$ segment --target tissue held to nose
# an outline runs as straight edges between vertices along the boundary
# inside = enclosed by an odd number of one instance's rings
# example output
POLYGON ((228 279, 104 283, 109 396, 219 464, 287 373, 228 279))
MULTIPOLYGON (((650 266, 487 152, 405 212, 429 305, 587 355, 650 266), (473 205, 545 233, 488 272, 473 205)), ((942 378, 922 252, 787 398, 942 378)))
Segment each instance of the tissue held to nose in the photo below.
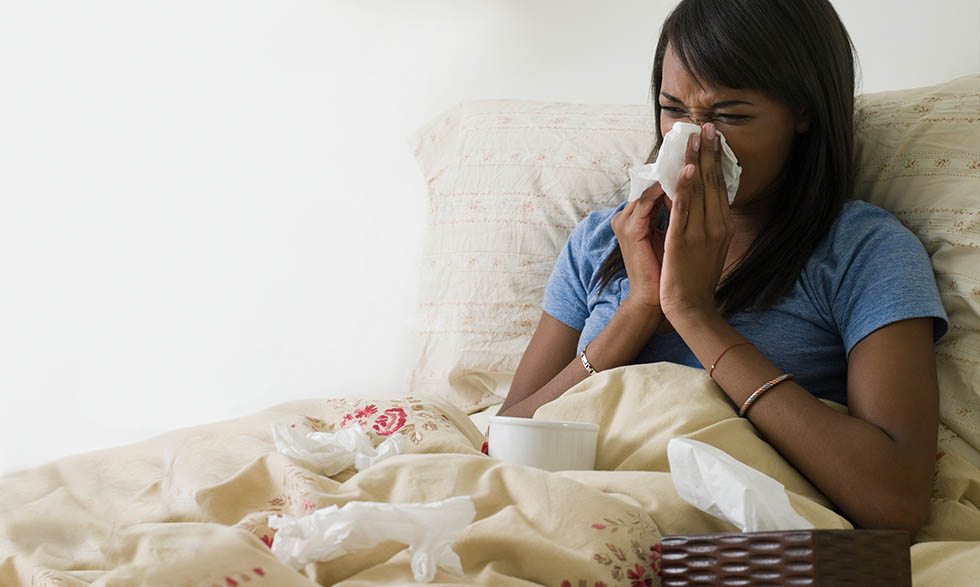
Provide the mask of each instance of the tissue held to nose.
MULTIPOLYGON (((665 136, 656 161, 650 164, 629 168, 631 192, 630 190, 629 202, 639 198, 646 189, 659 182, 667 196, 673 200, 675 188, 685 164, 688 136, 701 131, 701 127, 693 123, 677 122, 665 136)), ((722 154, 722 168, 730 205, 732 204, 738 189, 740 176, 742 170, 733 152, 729 146, 723 134, 719 131, 722 154)))

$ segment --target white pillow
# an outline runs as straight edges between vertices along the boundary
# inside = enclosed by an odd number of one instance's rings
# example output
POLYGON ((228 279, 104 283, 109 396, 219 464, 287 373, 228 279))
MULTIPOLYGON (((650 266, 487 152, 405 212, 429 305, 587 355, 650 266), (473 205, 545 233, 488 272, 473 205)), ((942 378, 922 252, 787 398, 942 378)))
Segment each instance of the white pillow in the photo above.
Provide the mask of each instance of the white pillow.
POLYGON ((858 98, 856 112, 856 140, 857 180, 855 196, 889 210, 922 241, 930 256, 942 300, 950 321, 950 330, 936 347, 940 394, 940 416, 943 423, 971 446, 980 451, 980 76, 964 76, 936 86, 863 95, 858 98))
POLYGON ((644 163, 655 138, 650 107, 642 105, 608 106, 501 100, 462 103, 418 132, 416 156, 429 187, 429 212, 424 247, 418 313, 417 363, 409 378, 412 392, 440 395, 470 413, 503 400, 524 349, 540 318, 544 288, 559 251, 571 230, 591 211, 613 206, 628 196, 628 167, 644 163))

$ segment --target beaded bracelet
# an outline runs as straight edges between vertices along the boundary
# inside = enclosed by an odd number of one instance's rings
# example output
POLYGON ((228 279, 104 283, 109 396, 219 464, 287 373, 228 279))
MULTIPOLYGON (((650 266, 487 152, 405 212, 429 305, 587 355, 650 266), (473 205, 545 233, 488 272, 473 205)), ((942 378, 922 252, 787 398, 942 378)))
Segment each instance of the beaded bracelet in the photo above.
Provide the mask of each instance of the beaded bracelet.
POLYGON ((744 418, 750 406, 764 393, 773 387, 785 381, 793 378, 792 374, 785 373, 767 382, 760 387, 748 397, 737 414, 744 418))
POLYGON ((709 369, 709 377, 712 377, 714 370, 718 363, 725 354, 730 350, 735 347, 753 343, 746 341, 742 341, 744 342, 735 343, 723 350, 720 354, 711 365, 709 369))

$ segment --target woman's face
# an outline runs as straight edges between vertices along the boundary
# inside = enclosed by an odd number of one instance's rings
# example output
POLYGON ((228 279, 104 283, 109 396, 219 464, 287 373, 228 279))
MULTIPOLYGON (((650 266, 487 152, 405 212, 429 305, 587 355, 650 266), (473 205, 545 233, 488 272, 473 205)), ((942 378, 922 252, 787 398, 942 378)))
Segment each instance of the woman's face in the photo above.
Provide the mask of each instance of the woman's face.
POLYGON ((724 136, 742 168, 740 183, 733 206, 744 206, 778 186, 796 134, 804 132, 808 129, 808 117, 803 108, 792 108, 767 94, 751 90, 704 86, 688 73, 668 43, 664 59, 661 93, 658 99, 662 110, 660 120, 661 132, 666 135, 676 122, 691 122, 701 125, 711 121, 724 136))

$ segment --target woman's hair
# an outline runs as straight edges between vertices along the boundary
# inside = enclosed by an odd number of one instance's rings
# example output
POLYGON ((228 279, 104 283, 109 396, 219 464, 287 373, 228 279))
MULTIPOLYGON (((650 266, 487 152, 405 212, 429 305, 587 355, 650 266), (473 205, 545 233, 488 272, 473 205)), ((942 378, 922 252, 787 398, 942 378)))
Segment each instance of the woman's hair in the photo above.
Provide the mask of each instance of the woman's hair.
MULTIPOLYGON (((793 107, 803 106, 809 113, 809 128, 804 134, 797 134, 786 164, 775 210, 735 269, 721 282, 715 298, 725 316, 750 307, 761 309, 769 308, 790 291, 815 247, 825 235, 851 193, 853 182, 853 109, 855 85, 853 46, 848 34, 829 0, 682 0, 665 21, 657 46, 651 81, 657 141, 646 162, 654 161, 662 144, 660 94, 663 75, 663 64, 668 41, 684 68, 700 82, 708 85, 762 91, 793 107)), ((619 245, 601 266, 602 288, 625 268, 619 245)))

